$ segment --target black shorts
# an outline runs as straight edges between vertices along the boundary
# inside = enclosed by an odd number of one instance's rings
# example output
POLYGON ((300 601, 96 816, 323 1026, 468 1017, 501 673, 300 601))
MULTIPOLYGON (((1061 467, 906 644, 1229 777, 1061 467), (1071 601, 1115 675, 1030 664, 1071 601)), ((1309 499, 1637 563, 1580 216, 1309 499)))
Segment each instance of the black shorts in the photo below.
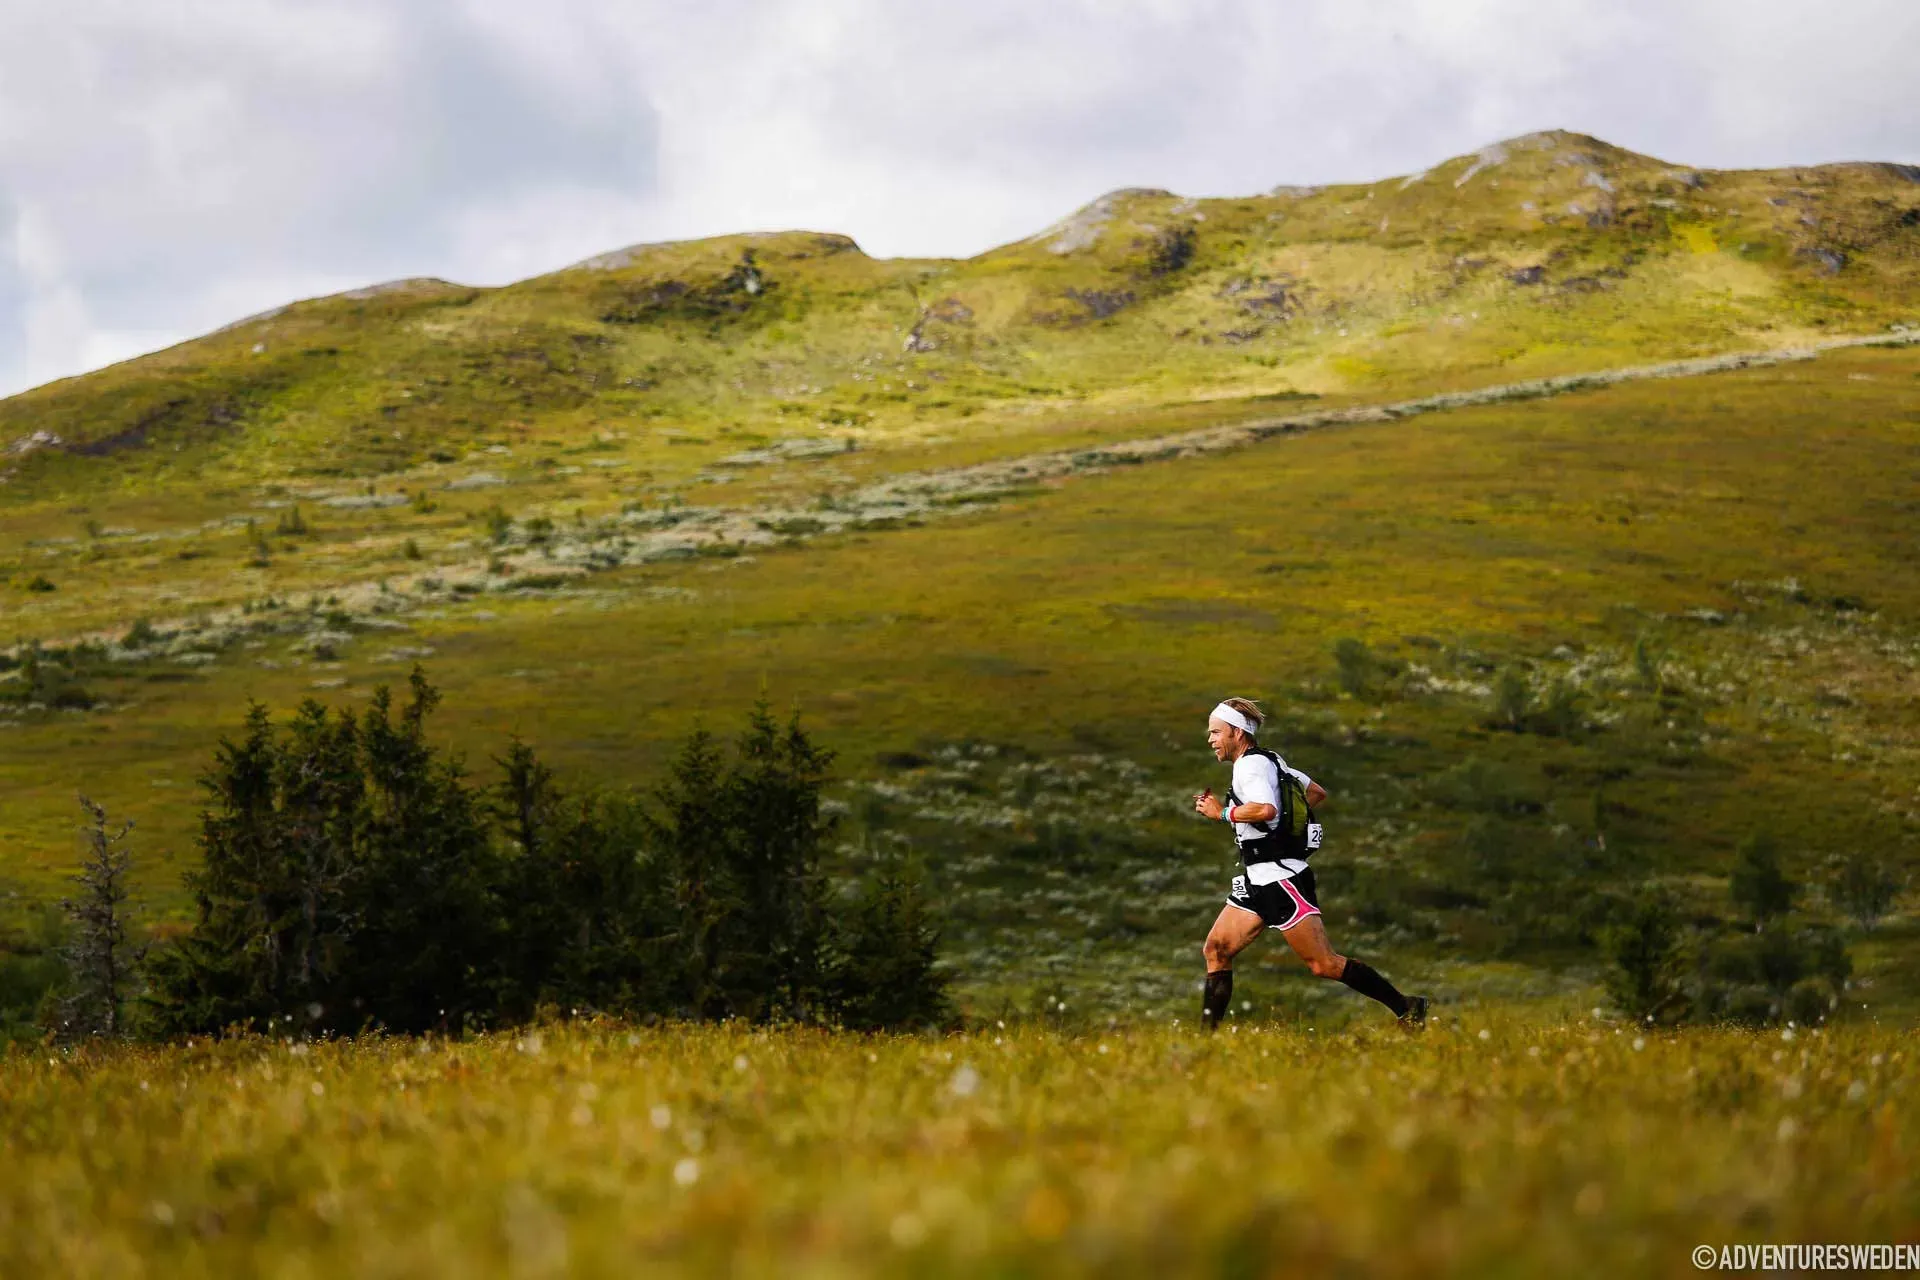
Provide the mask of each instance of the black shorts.
POLYGON ((1256 876, 1266 878, 1268 868, 1278 869, 1274 863, 1256 863, 1244 869, 1242 874, 1234 877, 1230 893, 1226 900, 1228 904, 1258 914, 1264 925, 1286 931, 1310 916, 1319 915, 1313 872, 1310 867, 1289 877, 1262 883, 1253 883, 1256 876))

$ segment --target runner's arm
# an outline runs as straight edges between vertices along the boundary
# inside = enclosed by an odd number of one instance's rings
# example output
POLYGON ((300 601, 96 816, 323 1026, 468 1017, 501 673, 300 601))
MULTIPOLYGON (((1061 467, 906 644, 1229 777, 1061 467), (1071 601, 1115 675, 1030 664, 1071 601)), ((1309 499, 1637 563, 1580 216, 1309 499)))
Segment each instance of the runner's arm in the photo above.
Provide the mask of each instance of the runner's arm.
MULTIPOLYGON (((1235 762, 1233 793, 1241 798, 1234 807, 1233 818, 1237 822, 1255 824, 1271 822, 1279 816, 1277 781, 1273 765, 1264 757, 1244 756, 1235 762)), ((1213 800, 1209 789, 1196 798, 1196 809, 1210 817, 1221 817, 1219 802, 1213 800)))
MULTIPOLYGON (((1234 807, 1234 819, 1239 822, 1256 823, 1270 821, 1278 816, 1278 808, 1269 804, 1254 802, 1242 802, 1234 807)), ((1208 819, 1217 821, 1223 819, 1223 802, 1213 795, 1209 789, 1195 796, 1195 810, 1208 819)))

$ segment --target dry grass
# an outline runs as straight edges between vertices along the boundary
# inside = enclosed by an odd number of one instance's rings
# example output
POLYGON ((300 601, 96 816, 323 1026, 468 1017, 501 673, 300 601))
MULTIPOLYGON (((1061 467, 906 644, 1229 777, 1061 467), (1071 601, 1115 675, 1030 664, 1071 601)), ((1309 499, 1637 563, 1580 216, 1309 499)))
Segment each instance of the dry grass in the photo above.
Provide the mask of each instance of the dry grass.
POLYGON ((266 1042, 13 1056, 0 1065, 0 1268, 9 1274, 142 1275, 1251 1275, 1299 1271, 1396 1276, 1685 1274, 1697 1243, 1907 1240, 1920 1213, 1911 1036, 1875 1030, 1647 1035, 1583 1019, 1496 1017, 1445 1021, 1417 1041, 1381 1025, 1339 1034, 1253 1023, 1206 1041, 1185 1028, 993 1029, 944 1038, 883 1038, 723 1027, 556 1026, 462 1043, 385 1041, 288 1046, 266 1042))

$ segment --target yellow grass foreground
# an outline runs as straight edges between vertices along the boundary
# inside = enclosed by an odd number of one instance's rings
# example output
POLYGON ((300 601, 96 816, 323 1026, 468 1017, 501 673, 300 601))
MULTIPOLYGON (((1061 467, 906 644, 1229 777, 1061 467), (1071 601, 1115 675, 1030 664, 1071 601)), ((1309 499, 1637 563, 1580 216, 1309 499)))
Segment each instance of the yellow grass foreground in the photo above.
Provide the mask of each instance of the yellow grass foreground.
POLYGON ((868 1038, 820 1032, 570 1025, 459 1042, 386 1040, 308 1045, 262 1042, 11 1056, 0 1064, 0 1275, 1169 1275, 1680 1275, 1697 1244, 1913 1241, 1920 1218, 1920 1108, 1914 1107, 1912 1035, 1876 1029, 1644 1034, 1585 1019, 1545 1026, 1468 1014, 1411 1039, 1386 1026, 1336 1033, 1250 1025, 1206 1041, 1187 1029, 994 1030, 942 1038, 868 1038))

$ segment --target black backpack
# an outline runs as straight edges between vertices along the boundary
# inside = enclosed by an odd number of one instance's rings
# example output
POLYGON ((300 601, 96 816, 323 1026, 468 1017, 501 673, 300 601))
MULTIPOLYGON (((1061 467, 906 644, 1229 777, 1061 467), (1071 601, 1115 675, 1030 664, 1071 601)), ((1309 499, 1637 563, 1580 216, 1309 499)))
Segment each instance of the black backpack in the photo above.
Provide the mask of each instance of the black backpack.
POLYGON ((1243 847, 1255 848, 1273 858, 1290 858, 1306 861, 1320 845, 1320 827, 1307 800, 1304 787, 1295 776, 1282 767, 1276 753, 1255 747, 1254 752, 1274 762, 1278 778, 1279 813, 1276 819, 1266 824, 1267 834, 1243 847))
POLYGON ((1306 860, 1318 845, 1317 826, 1302 783, 1283 768, 1278 770, 1279 784, 1280 812, 1272 833, 1279 839, 1283 850, 1279 856, 1306 860))

